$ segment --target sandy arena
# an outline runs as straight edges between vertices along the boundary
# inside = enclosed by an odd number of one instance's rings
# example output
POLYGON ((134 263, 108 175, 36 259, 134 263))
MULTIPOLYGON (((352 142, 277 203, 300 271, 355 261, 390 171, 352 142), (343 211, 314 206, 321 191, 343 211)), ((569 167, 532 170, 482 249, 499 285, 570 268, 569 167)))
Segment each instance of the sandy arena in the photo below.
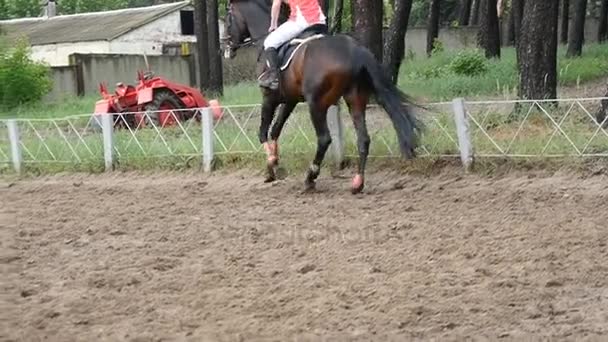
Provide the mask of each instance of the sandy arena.
POLYGON ((466 337, 496 338, 554 337, 560 340, 605 340, 608 336, 608 179, 604 176, 521 174, 492 178, 448 172, 429 177, 370 172, 365 195, 349 195, 349 178, 331 178, 324 169, 315 194, 300 194, 303 177, 296 175, 274 185, 261 184, 261 177, 246 172, 208 177, 198 174, 137 174, 52 176, 20 181, 0 180, 1 281, 0 341, 313 341, 320 337, 344 340, 460 339, 466 337))

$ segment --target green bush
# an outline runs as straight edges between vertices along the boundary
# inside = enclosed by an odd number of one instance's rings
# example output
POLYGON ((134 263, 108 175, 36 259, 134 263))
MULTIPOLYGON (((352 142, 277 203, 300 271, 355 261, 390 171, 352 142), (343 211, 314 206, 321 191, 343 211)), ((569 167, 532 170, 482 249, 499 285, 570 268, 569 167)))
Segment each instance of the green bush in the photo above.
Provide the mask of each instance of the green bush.
POLYGON ((463 50, 458 53, 452 60, 450 64, 450 70, 458 75, 471 76, 477 76, 486 73, 488 70, 487 59, 477 50, 463 50))
POLYGON ((52 82, 50 76, 50 68, 44 64, 33 61, 30 57, 30 52, 28 42, 21 40, 13 48, 9 48, 7 43, 0 42, 0 107, 12 107, 22 104, 39 102, 52 88, 52 82))

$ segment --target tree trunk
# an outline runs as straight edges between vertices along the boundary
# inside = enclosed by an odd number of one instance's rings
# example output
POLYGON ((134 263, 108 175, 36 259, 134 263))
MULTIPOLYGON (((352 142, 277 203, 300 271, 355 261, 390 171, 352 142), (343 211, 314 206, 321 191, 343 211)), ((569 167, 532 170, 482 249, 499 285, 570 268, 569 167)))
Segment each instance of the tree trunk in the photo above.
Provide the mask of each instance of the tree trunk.
POLYGON ((497 10, 497 0, 482 0, 481 9, 482 7, 482 12, 480 28, 478 35, 478 43, 485 51, 486 58, 493 58, 495 57, 500 58, 500 31, 497 10))
POLYGON ((513 34, 514 44, 517 48, 520 38, 521 34, 521 26, 523 18, 524 0, 512 0, 511 16, 513 16, 513 34))
POLYGON ((518 54, 520 82, 519 89, 519 97, 525 99, 539 99, 556 98, 557 76, 557 54, 558 32, 559 0, 526 0, 524 10, 521 31, 527 33, 521 35, 518 45, 518 54))
POLYGON ((603 0, 601 4, 599 21, 598 30, 598 40, 599 42, 603 42, 607 40, 608 38, 608 0, 603 0))
POLYGON ((560 38, 560 42, 564 44, 568 43, 569 24, 570 12, 570 0, 562 0, 561 13, 561 19, 560 38))
POLYGON ((470 21, 471 10, 472 0, 462 0, 462 3, 460 11, 459 21, 459 25, 462 26, 468 26, 470 21))
POLYGON ((197 41, 197 49, 198 61, 197 61, 199 72, 199 87, 202 92, 206 91, 209 85, 209 76, 210 68, 209 70, 208 37, 207 13, 206 0, 194 0, 195 33, 197 41))
POLYGON ((516 45, 515 44, 515 16, 512 9, 509 15, 509 17, 507 35, 507 45, 512 46, 516 45))
POLYGON ((435 39, 438 38, 439 33, 440 11, 440 6, 441 0, 431 0, 429 17, 427 27, 427 42, 426 51, 428 56, 431 56, 433 49, 435 39))
POLYGON ((413 0, 396 0, 394 8, 394 12, 384 44, 384 50, 383 54, 384 60, 384 64, 387 68, 393 84, 396 84, 398 80, 399 69, 404 57, 405 49, 405 38, 413 0))
POLYGON ((329 17, 329 6, 330 1, 328 0, 319 0, 319 2, 322 8, 324 14, 328 19, 329 17))
POLYGON ((374 54, 378 61, 382 61, 382 51, 383 47, 382 30, 382 23, 383 5, 382 1, 374 0, 351 0, 352 18, 352 24, 354 36, 358 41, 369 49, 374 54))
POLYGON ((584 41, 584 33, 586 14, 587 4, 587 0, 574 0, 574 14, 572 27, 570 29, 569 35, 568 48, 566 56, 571 57, 580 56, 582 53, 582 49, 584 41))
POLYGON ((223 96, 223 79, 222 58, 222 54, 220 46, 219 25, 218 0, 207 0, 207 5, 208 43, 209 64, 210 68, 209 73, 209 91, 218 96, 223 96))
POLYGON ((472 0, 474 1, 473 3, 470 22, 471 25, 478 25, 479 23, 480 9, 481 1, 484 1, 482 0, 472 0))
POLYGON ((342 28, 343 10, 343 0, 335 0, 334 4, 333 15, 331 32, 336 33, 341 32, 342 28))

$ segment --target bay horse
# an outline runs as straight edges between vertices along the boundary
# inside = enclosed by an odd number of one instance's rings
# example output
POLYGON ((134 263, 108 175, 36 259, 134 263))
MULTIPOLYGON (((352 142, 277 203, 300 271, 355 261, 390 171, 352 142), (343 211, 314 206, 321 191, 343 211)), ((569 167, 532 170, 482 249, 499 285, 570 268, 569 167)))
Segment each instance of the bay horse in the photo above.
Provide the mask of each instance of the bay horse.
MULTIPOLYGON (((306 190, 314 189, 326 153, 332 141, 327 122, 327 112, 329 107, 337 104, 340 98, 344 98, 356 130, 359 159, 356 173, 352 179, 351 192, 356 195, 364 189, 364 178, 370 143, 366 122, 366 109, 371 95, 375 95, 377 101, 387 113, 397 134, 400 150, 405 159, 415 158, 422 125, 413 112, 413 102, 391 82, 384 69, 372 53, 353 38, 344 34, 328 34, 326 25, 310 27, 294 40, 283 45, 279 50, 279 64, 281 68, 278 90, 260 87, 262 95, 261 116, 259 139, 267 154, 267 174, 265 182, 275 181, 279 158, 278 141, 285 123, 298 103, 306 101, 317 138, 317 146, 314 158, 306 173, 304 185, 306 190), (272 129, 271 125, 278 105, 282 105, 272 129)), ((258 49, 258 72, 267 66, 262 61, 263 39, 267 36, 270 23, 271 0, 232 0, 228 5, 225 22, 226 41, 224 45, 224 58, 234 58, 238 49, 249 44, 256 45, 258 49), (250 37, 250 44, 244 41, 250 37)), ((279 23, 287 19, 283 10, 279 23)))

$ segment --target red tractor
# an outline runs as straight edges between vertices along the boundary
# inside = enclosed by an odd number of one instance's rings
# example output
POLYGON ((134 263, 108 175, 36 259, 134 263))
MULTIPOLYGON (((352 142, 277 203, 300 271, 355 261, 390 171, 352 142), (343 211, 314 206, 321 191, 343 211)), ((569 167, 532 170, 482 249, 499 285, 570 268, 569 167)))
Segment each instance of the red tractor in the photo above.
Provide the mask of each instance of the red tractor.
POLYGON ((114 94, 109 93, 105 83, 100 84, 99 89, 103 98, 95 103, 95 116, 110 114, 114 116, 114 127, 121 127, 126 128, 127 124, 132 129, 152 124, 158 128, 175 125, 177 121, 185 121, 194 118, 199 121, 200 115, 195 108, 211 107, 216 120, 220 118, 222 113, 216 100, 207 101, 198 89, 169 81, 161 77, 155 76, 150 72, 137 71, 137 86, 126 85, 121 82, 117 84, 114 94), (120 113, 128 113, 121 117, 120 113))

